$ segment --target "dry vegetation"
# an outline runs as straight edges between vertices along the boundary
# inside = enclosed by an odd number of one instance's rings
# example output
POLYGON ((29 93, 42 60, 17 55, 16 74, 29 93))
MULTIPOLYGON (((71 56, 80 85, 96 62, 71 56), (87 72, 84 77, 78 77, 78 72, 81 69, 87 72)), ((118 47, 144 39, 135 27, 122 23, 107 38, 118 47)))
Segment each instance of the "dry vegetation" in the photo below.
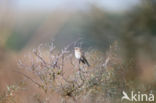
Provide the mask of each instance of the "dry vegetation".
MULTIPOLYGON (((67 103, 81 103, 85 102, 92 103, 112 103, 113 101, 120 102, 121 93, 123 89, 127 91, 128 87, 124 75, 125 70, 122 63, 121 58, 118 52, 119 48, 117 43, 114 43, 106 53, 100 52, 97 50, 92 49, 86 52, 86 56, 91 65, 90 67, 78 63, 78 61, 74 58, 73 53, 70 49, 75 43, 67 46, 60 51, 56 50, 54 43, 53 42, 49 44, 40 45, 37 49, 35 49, 30 53, 19 60, 18 64, 21 69, 17 71, 13 71, 23 76, 29 80, 41 90, 44 92, 44 98, 41 98, 41 95, 36 93, 34 97, 38 102, 36 103, 51 103, 51 94, 55 93, 62 99, 58 102, 67 103), (25 73, 22 71, 26 71, 25 73), (26 75, 31 74, 33 75, 26 75)), ((6 94, 2 95, 0 100, 2 103, 9 100, 12 96, 12 92, 16 92, 17 88, 21 88, 24 86, 20 84, 21 85, 15 85, 8 87, 8 91, 6 94)))
POLYGON ((29 53, 25 55, 18 61, 18 65, 20 69, 11 71, 25 78, 23 81, 23 79, 17 83, 12 85, 7 86, 7 91, 0 94, 0 103, 19 103, 15 100, 16 94, 19 95, 18 91, 27 92, 23 89, 30 89, 24 84, 29 83, 26 85, 33 85, 33 88, 38 88, 40 92, 30 91, 29 95, 30 94, 34 100, 29 102, 36 103, 85 103, 115 103, 113 102, 119 103, 121 102, 122 92, 123 90, 128 92, 132 91, 140 91, 144 93, 148 93, 150 92, 155 93, 153 85, 148 85, 145 83, 140 81, 136 76, 136 72, 135 68, 136 60, 132 58, 126 59, 127 61, 125 62, 121 54, 120 55, 121 50, 118 43, 116 42, 110 46, 110 48, 105 52, 100 52, 99 50, 91 49, 85 52, 87 59, 91 65, 90 68, 86 65, 78 63, 73 54, 73 48, 77 43, 75 42, 67 46, 61 50, 57 50, 53 42, 49 44, 41 44, 38 48, 34 49, 29 53))

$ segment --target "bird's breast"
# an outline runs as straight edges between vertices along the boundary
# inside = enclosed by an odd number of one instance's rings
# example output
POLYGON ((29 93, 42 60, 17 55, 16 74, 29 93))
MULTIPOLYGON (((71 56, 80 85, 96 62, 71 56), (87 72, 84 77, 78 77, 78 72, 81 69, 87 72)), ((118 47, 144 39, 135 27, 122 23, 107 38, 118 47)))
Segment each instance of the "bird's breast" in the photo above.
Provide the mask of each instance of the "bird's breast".
POLYGON ((81 57, 81 53, 76 51, 75 53, 75 57, 78 59, 82 58, 81 57))

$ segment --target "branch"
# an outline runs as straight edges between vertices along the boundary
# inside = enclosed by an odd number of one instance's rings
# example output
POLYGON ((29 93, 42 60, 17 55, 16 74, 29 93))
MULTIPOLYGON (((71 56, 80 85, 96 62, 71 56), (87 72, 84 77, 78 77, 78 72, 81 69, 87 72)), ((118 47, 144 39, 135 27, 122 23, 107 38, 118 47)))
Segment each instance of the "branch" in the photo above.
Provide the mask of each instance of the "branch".
POLYGON ((32 79, 32 78, 23 73, 19 71, 13 70, 13 72, 19 73, 25 77, 30 80, 35 84, 40 87, 41 87, 41 84, 40 84, 32 79))

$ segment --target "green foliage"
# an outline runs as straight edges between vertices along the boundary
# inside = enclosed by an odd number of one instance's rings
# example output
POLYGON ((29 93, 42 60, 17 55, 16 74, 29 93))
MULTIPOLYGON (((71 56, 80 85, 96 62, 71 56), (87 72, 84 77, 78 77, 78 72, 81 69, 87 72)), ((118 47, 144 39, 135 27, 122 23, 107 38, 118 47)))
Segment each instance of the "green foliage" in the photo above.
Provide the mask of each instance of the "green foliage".
POLYGON ((6 47, 12 49, 13 50, 17 50, 17 51, 22 49, 27 43, 28 41, 31 37, 30 35, 26 35, 24 36, 21 34, 17 32, 13 32, 13 34, 9 36, 8 40, 6 42, 6 47))

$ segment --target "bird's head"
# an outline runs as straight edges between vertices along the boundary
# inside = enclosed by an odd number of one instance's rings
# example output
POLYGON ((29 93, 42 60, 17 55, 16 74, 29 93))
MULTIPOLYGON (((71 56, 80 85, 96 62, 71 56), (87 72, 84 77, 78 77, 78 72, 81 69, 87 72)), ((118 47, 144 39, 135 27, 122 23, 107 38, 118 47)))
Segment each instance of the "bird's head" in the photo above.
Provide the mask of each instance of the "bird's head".
POLYGON ((77 47, 75 47, 74 50, 77 51, 81 51, 81 48, 77 47))

